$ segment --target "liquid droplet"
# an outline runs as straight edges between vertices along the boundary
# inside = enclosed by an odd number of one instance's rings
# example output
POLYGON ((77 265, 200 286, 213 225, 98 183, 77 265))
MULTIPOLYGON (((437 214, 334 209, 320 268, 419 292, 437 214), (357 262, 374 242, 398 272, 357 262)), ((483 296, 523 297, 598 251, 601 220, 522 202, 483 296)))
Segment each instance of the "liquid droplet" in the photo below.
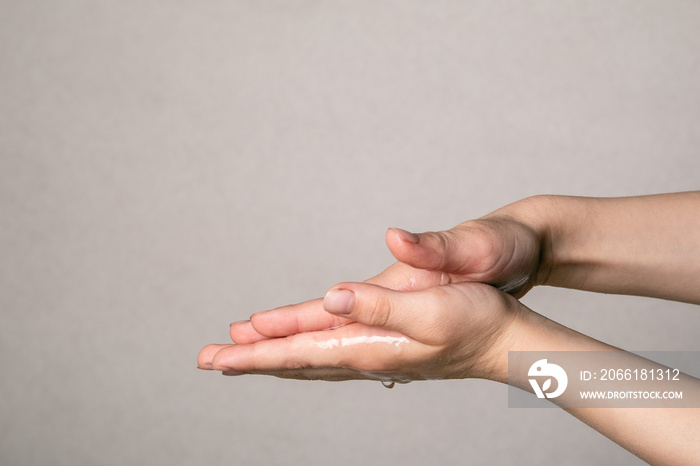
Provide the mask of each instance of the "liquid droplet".
POLYGON ((391 389, 394 387, 395 383, 392 381, 381 381, 382 385, 386 388, 391 389))

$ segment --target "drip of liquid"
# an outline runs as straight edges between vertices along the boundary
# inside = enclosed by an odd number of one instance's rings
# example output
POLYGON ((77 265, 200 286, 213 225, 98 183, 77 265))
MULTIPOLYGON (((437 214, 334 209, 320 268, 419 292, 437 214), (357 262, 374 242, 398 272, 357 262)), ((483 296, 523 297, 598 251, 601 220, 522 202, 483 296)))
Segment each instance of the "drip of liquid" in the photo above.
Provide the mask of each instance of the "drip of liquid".
POLYGON ((395 382, 391 381, 381 381, 382 385, 386 388, 391 389, 395 386, 395 382))

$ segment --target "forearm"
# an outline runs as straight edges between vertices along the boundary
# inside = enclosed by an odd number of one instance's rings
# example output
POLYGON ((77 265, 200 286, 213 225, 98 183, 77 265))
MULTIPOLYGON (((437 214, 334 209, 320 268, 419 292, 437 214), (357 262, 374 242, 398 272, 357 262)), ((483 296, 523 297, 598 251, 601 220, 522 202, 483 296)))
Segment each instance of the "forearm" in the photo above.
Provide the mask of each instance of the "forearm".
MULTIPOLYGON (((700 457, 700 444, 696 443, 700 435, 700 409, 684 408, 669 409, 663 408, 613 408, 565 408, 566 411, 618 444, 651 464, 696 464, 700 457)), ((503 341, 498 374, 495 378, 527 391, 533 392, 526 378, 508 380, 507 363, 507 350, 514 351, 618 351, 623 354, 619 358, 628 358, 647 368, 654 363, 625 352, 572 330, 531 311, 523 305, 523 311, 513 323, 503 341)), ((566 393, 554 401, 563 406, 571 401, 575 406, 575 397, 578 392, 576 381, 570 378, 566 393)), ((696 380, 691 378, 681 387, 684 392, 697 392, 700 388, 696 380)))
POLYGON ((594 198, 555 196, 539 196, 522 201, 502 209, 524 221, 539 232, 542 238, 542 251, 540 271, 538 278, 539 284, 598 292, 647 296, 694 303, 700 302, 700 192, 681 193, 619 198, 594 198))

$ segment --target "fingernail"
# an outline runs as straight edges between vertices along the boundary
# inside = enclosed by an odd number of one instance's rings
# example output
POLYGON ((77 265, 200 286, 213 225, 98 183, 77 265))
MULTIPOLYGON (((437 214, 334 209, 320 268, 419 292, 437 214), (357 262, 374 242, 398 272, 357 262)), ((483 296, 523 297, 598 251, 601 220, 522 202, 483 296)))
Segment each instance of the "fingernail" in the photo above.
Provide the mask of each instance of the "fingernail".
POLYGON ((198 364, 197 367, 197 369, 204 370, 213 370, 213 366, 210 364, 198 364))
POLYGON ((244 372, 232 370, 222 371, 222 375, 227 376, 238 376, 243 375, 246 373, 244 372))
POLYGON ((249 320, 244 320, 242 321, 237 321, 230 323, 230 327, 235 326, 233 325, 238 325, 245 324, 251 321, 249 320))
POLYGON ((393 229, 402 241, 409 242, 409 243, 416 244, 419 242, 419 238, 417 235, 402 229, 398 228, 393 228, 393 229))
POLYGON ((324 298, 323 306, 326 311, 336 314, 347 314, 351 311, 354 300, 354 294, 352 291, 345 289, 334 289, 327 292, 324 298))

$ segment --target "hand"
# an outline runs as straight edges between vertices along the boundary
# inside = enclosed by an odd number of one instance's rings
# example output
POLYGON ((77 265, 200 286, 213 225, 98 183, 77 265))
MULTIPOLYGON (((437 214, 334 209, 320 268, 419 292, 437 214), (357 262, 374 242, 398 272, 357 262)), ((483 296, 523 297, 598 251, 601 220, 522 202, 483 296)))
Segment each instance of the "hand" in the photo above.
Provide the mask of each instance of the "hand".
POLYGON ((230 374, 250 373, 272 375, 285 378, 334 380, 365 379, 405 382, 412 380, 477 377, 504 380, 507 364, 507 341, 514 336, 511 327, 519 314, 530 311, 512 297, 490 286, 477 283, 464 283, 430 287, 419 291, 397 291, 366 283, 344 283, 334 286, 326 295, 322 306, 329 317, 351 322, 335 329, 299 333, 281 338, 260 340, 248 344, 207 346, 199 354, 198 363, 200 367, 223 371, 230 374))
MULTIPOLYGON (((386 242, 391 252, 400 261, 366 282, 397 290, 421 290, 438 285, 476 281, 491 284, 519 298, 526 294, 534 285, 541 283, 546 275, 547 268, 541 263, 543 235, 517 218, 532 217, 532 201, 526 199, 501 209, 480 219, 465 222, 447 231, 422 233, 417 235, 398 229, 388 229, 386 236, 386 242)), ((248 321, 235 322, 231 325, 230 336, 236 344, 246 344, 268 338, 282 337, 298 333, 327 329, 348 323, 347 319, 327 314, 321 306, 321 299, 257 313, 248 321)))
POLYGON ((445 273, 450 283, 473 281, 490 284, 518 298, 522 297, 534 286, 543 282, 547 274, 547 267, 540 261, 544 251, 544 235, 522 221, 517 219, 532 201, 524 200, 501 209, 480 219, 468 221, 446 231, 415 234, 392 228, 387 234, 387 244, 393 255, 401 262, 418 269, 445 273))

